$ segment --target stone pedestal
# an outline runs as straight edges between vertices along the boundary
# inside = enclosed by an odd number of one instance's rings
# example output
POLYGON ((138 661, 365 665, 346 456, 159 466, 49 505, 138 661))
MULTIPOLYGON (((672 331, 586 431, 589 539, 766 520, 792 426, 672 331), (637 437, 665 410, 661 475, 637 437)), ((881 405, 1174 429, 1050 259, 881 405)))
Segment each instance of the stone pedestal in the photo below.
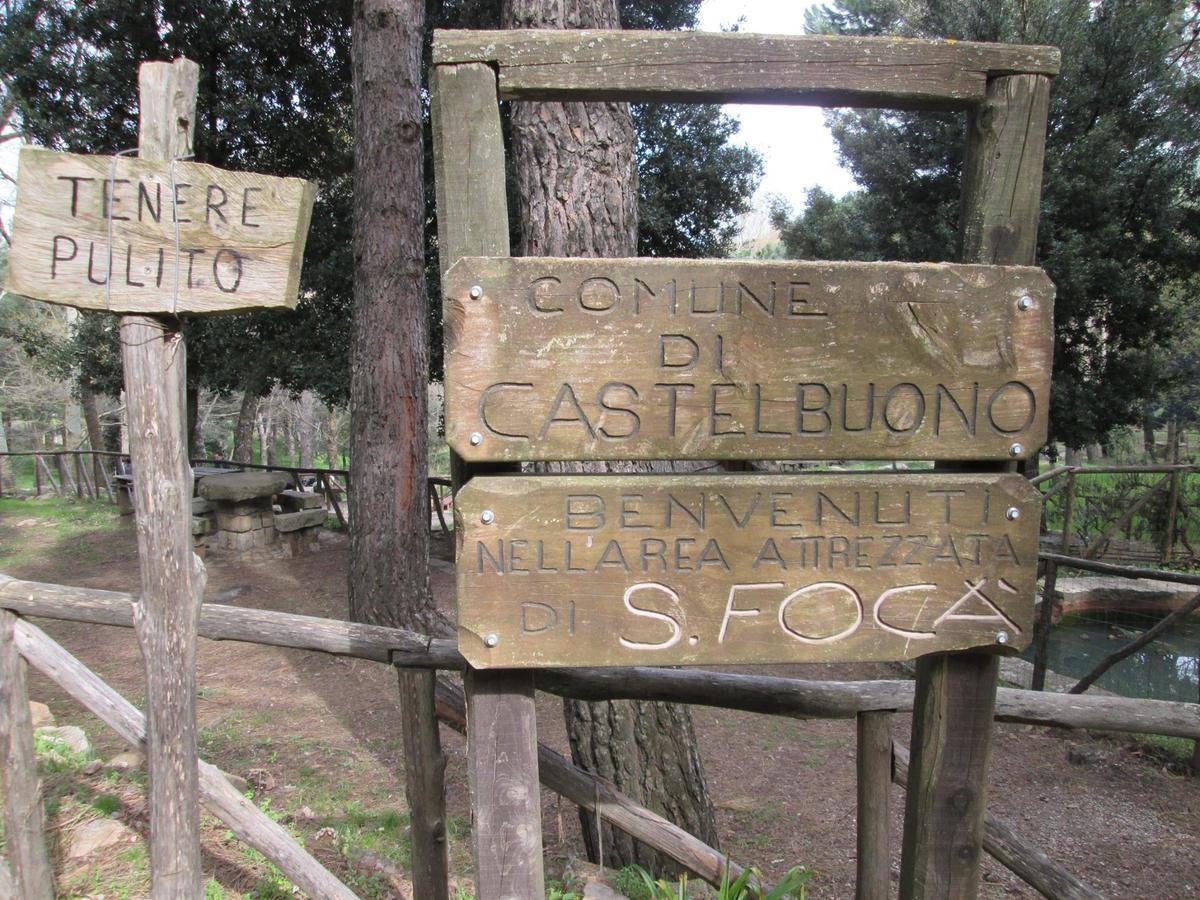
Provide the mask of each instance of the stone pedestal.
POLYGON ((272 500, 291 483, 286 474, 266 471, 256 471, 207 476, 200 481, 198 488, 200 496, 212 504, 216 525, 215 546, 222 550, 241 552, 253 549, 270 547, 277 542, 272 500))

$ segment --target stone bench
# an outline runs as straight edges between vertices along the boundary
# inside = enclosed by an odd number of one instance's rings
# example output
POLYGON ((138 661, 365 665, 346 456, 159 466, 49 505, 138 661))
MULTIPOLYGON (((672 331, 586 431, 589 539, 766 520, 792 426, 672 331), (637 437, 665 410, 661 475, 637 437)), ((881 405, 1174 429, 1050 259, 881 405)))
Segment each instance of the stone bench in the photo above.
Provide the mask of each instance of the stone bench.
POLYGON ((316 551, 320 532, 327 518, 323 497, 318 494, 297 490, 286 490, 277 495, 281 511, 275 514, 274 527, 281 538, 286 555, 297 556, 316 551))

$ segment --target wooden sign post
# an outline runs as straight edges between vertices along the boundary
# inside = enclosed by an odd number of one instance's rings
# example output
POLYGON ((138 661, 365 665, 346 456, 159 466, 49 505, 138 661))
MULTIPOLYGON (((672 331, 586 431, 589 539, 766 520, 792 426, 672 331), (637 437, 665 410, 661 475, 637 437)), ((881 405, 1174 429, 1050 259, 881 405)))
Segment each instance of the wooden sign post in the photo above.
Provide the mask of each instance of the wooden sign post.
MULTIPOLYGON (((485 899, 542 894, 535 742, 529 667, 919 659, 900 896, 904 900, 976 895, 998 651, 1024 646, 1031 632, 1040 497, 1015 471, 1015 461, 1033 458, 1047 436, 1053 287, 1032 264, 1049 82, 1060 61, 1055 48, 883 39, 592 31, 437 32, 432 97, 447 361, 447 437, 458 461, 456 524, 460 647, 473 666, 466 681, 480 712, 469 739, 478 897, 485 899), (963 189, 963 265, 509 258, 498 100, 749 102, 968 110, 971 127, 963 189), (935 472, 812 476, 523 476, 512 474, 520 460, 714 459, 935 459, 935 472)), ((886 896, 889 853, 877 827, 861 884, 861 897, 886 896)), ((887 820, 884 804, 859 811, 887 820)), ((873 745, 887 737, 874 721, 873 745)))
POLYGON ((88 156, 23 147, 19 159, 17 197, 37 197, 39 202, 19 204, 13 219, 13 241, 6 290, 78 308, 125 313, 207 313, 296 306, 300 270, 314 196, 313 185, 302 180, 225 171, 210 166, 179 160, 88 156))
POLYGON ((187 452, 185 390, 186 352, 175 314, 295 305, 300 266, 313 197, 312 187, 300 181, 232 173, 178 161, 191 155, 199 72, 196 63, 181 58, 173 63, 144 63, 140 70, 139 160, 87 157, 26 148, 22 151, 7 289, 51 302, 123 313, 119 326, 137 514, 141 592, 135 607, 135 626, 146 669, 147 747, 150 794, 150 860, 153 897, 186 900, 201 896, 195 658, 197 628, 205 581, 204 566, 194 554, 189 527, 193 480, 187 452))

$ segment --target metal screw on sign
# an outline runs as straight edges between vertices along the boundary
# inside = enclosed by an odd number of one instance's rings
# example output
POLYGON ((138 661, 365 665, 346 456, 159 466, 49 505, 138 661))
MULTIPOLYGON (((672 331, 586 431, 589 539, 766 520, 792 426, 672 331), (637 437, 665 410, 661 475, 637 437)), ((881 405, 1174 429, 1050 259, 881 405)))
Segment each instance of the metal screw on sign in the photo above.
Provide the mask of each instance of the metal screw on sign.
POLYGON ((499 642, 498 636, 495 634, 487 634, 484 639, 485 646, 491 648, 497 646, 499 642))
POLYGON ((1010 456, 1017 457, 1024 453, 1024 448, 1022 444, 1018 442, 1012 443, 1009 448, 1009 452, 1010 456))
POLYGON ((1022 296, 1018 301, 1017 306, 1022 311, 1027 311, 1033 308, 1034 302, 1032 298, 1028 296, 1022 296))
POLYGON ((494 512, 490 510, 483 510, 480 516, 480 520, 484 525, 494 523, 495 517, 494 512))
POLYGON ((1009 521, 1014 521, 1020 518, 1020 510, 1016 507, 1010 507, 1006 509, 1005 516, 1009 521))
POLYGON ((999 631, 996 636, 996 642, 1003 645, 1007 643, 1009 639, 1008 633, 1004 631, 999 631))
POLYGON ((470 287, 468 294, 471 300, 478 300, 482 298, 484 292, 482 287, 479 285, 474 285, 470 287))
POLYGON ((482 443, 483 437, 481 433, 477 432, 471 432, 469 436, 469 441, 472 446, 477 446, 482 443))

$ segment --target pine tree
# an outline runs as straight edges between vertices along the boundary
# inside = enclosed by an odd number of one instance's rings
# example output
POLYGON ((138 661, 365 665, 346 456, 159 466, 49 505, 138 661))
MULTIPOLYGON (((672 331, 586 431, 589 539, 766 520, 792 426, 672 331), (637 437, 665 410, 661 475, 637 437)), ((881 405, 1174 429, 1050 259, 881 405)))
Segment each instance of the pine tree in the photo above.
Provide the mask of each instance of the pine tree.
MULTIPOLYGON (((913 4, 890 0, 849 0, 812 11, 809 29, 842 34, 883 34, 1058 45, 1063 50, 1063 67, 1052 88, 1038 259, 1057 286, 1050 438, 1077 447, 1103 440, 1111 428, 1139 421, 1142 403, 1162 388, 1165 369, 1155 364, 1155 348, 1171 341, 1174 321, 1163 291, 1195 268, 1200 259, 1194 216, 1183 201, 1196 196, 1200 122, 1200 87, 1194 63, 1197 6, 1182 0, 1003 0, 925 0, 913 4)), ((864 191, 835 202, 817 193, 804 213, 793 219, 777 217, 789 253, 852 258, 954 260, 963 138, 962 115, 873 111, 832 112, 828 117, 841 153, 864 191)))

